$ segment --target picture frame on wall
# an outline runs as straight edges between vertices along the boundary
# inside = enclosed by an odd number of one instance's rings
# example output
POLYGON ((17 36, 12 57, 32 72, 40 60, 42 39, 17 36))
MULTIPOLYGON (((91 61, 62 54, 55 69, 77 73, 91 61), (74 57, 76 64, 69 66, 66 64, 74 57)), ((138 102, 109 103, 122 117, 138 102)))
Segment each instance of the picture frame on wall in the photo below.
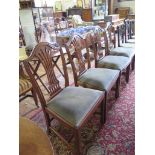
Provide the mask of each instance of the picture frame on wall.
POLYGON ((56 1, 55 4, 55 11, 62 11, 62 5, 61 1, 56 1))

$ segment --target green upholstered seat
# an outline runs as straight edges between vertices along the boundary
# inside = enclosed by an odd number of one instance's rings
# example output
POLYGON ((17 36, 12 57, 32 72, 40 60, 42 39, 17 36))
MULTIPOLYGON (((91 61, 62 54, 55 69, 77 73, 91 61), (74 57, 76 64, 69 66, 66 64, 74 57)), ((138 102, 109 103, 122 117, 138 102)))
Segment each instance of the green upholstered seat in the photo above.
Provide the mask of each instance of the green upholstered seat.
POLYGON ((104 68, 91 68, 89 69, 79 77, 78 82, 78 84, 84 87, 89 88, 95 89, 103 91, 103 90, 108 91, 110 90, 113 85, 116 81, 119 75, 119 72, 121 72, 117 70, 113 70, 104 68))
POLYGON ((135 44, 135 39, 130 39, 126 41, 128 42, 127 43, 135 44))
POLYGON ((135 35, 134 36, 133 34, 132 39, 135 39, 135 35))
POLYGON ((20 78, 19 81, 19 95, 20 95, 26 92, 32 88, 32 84, 31 83, 28 79, 20 78))
POLYGON ((126 68, 129 64, 130 63, 130 59, 127 57, 121 56, 117 56, 109 55, 104 57, 98 61, 97 66, 99 68, 107 68, 111 69, 122 70, 126 68))
POLYGON ((135 48, 135 44, 129 43, 124 43, 120 45, 122 46, 120 47, 124 47, 135 48))
POLYGON ((71 126, 78 127, 83 119, 93 107, 97 104, 97 100, 103 95, 103 92, 96 90, 89 89, 80 87, 72 87, 70 86, 65 88, 47 104, 47 108, 52 112, 56 113, 58 115, 70 124, 71 126))
POLYGON ((111 49, 110 54, 110 55, 123 56, 131 58, 134 56, 135 52, 134 53, 134 48, 128 47, 118 47, 111 49))

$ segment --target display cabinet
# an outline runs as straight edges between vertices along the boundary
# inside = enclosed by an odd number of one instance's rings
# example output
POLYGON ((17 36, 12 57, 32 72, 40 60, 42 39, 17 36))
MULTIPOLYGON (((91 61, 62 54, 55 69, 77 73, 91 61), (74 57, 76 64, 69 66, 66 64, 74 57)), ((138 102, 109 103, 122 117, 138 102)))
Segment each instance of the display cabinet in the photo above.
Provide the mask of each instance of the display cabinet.
POLYGON ((33 49, 37 43, 41 41, 45 41, 54 42, 56 39, 55 32, 55 28, 53 14, 53 8, 51 7, 34 7, 36 8, 26 9, 20 9, 19 12, 19 16, 23 34, 24 36, 25 42, 25 46, 29 48, 33 49))
POLYGON ((26 45, 23 31, 20 19, 19 17, 19 47, 25 46, 26 45))
POLYGON ((62 17, 67 18, 67 12, 63 11, 56 11, 58 12, 54 12, 54 18, 64 18, 62 17))
MULTIPOLYGON (((35 32, 35 27, 33 19, 32 12, 31 8, 27 9, 20 9, 19 11, 20 27, 20 32, 22 29, 21 35, 22 33, 22 37, 23 35, 25 40, 25 46, 31 48, 32 48, 36 45, 37 41, 36 43, 35 32)), ((21 37, 20 38, 21 40, 21 37)))
POLYGON ((33 3, 31 0, 19 0, 20 7, 21 9, 26 8, 31 8, 31 7, 33 3))
POLYGON ((92 0, 92 19, 95 20, 103 20, 106 15, 108 15, 108 0, 92 0))
POLYGON ((38 42, 42 41, 43 37, 42 35, 45 35, 45 38, 43 38, 47 41, 48 41, 52 42, 56 40, 54 38, 55 36, 55 32, 54 17, 53 8, 51 7, 35 7, 33 8, 32 9, 32 13, 35 29, 36 34, 35 32, 35 34, 37 42, 38 42))
POLYGON ((76 8, 72 8, 68 9, 68 16, 76 15, 80 15, 82 18, 82 8, 74 7, 76 8))

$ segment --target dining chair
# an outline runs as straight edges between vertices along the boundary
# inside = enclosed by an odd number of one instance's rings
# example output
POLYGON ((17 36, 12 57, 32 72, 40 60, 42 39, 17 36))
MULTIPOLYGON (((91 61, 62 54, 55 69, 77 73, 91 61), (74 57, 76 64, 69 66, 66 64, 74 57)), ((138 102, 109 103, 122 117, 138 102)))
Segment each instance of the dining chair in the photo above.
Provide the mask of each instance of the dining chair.
POLYGON ((108 38, 107 33, 106 31, 101 29, 100 34, 99 36, 98 33, 98 32, 91 34, 89 34, 87 35, 87 39, 86 43, 89 44, 86 46, 89 46, 90 41, 93 40, 92 42, 94 43, 93 48, 94 53, 95 57, 95 67, 100 68, 106 68, 110 69, 119 70, 121 75, 124 73, 125 73, 125 77, 127 84, 129 81, 130 63, 130 59, 127 57, 121 56, 109 55, 109 51, 107 50, 108 42, 108 38), (103 41, 105 45, 104 51, 101 45, 103 41), (105 52, 101 55, 100 53, 102 52, 100 51, 105 52), (94 34, 95 37, 93 37, 93 34, 94 34))
MULTIPOLYGON (((105 103, 107 106, 107 98, 110 91, 115 85, 115 97, 118 98, 119 96, 120 74, 120 72, 119 70, 115 70, 104 68, 95 68, 90 66, 92 66, 90 60, 90 48, 92 48, 93 44, 93 40, 88 40, 90 41, 89 48, 87 43, 86 45, 86 39, 79 35, 74 35, 69 42, 65 45, 68 56, 72 67, 75 85, 76 86, 81 86, 85 88, 89 88, 98 90, 103 91, 105 91, 105 103), (73 58, 73 55, 76 60, 76 64, 73 58), (87 55, 85 60, 83 55, 87 55)), ((88 38, 86 37, 90 33, 86 34, 85 38, 88 38)))
MULTIPOLYGON (((132 41, 133 38, 132 37, 135 33, 135 20, 133 19, 127 18, 126 20, 125 18, 125 23, 127 35, 127 39, 129 40, 130 38, 132 41)), ((126 42, 128 42, 127 40, 126 42)), ((130 40, 129 42, 131 42, 130 40)))
MULTIPOLYGON (((134 70, 135 58, 135 52, 133 47, 118 47, 114 48, 114 45, 112 41, 111 43, 109 38, 108 43, 108 48, 107 49, 109 50, 109 54, 111 55, 120 56, 124 56, 130 58, 131 62, 132 70, 134 70)), ((112 33, 111 29, 112 25, 109 25, 107 28, 107 30, 109 34, 112 33)), ((109 36, 111 36, 110 34, 109 36)))
POLYGON ((131 38, 132 30, 131 25, 132 27, 131 22, 131 20, 127 18, 124 20, 124 23, 122 27, 118 25, 117 28, 117 34, 118 38, 117 36, 118 47, 129 47, 134 48, 135 46, 135 40, 131 38), (122 40, 121 44, 120 42, 120 35, 122 39, 122 40))
POLYGON ((125 19, 124 21, 125 27, 125 43, 127 43, 127 40, 131 39, 129 38, 130 36, 130 26, 129 19, 125 19))
POLYGON ((24 67, 20 61, 19 66, 19 95, 20 99, 19 100, 20 102, 24 99, 28 97, 33 97, 35 103, 37 107, 39 107, 38 102, 37 95, 34 90, 32 84, 32 83, 30 79, 24 72, 23 67, 24 67), (27 94, 30 92, 31 92, 31 94, 27 94))
POLYGON ((47 128, 47 132, 50 136, 53 132, 69 147, 71 147, 70 143, 74 137, 75 142, 76 150, 74 150, 74 155, 82 155, 81 144, 81 139, 80 132, 82 128, 86 123, 93 115, 96 110, 100 107, 100 121, 103 126, 104 121, 105 109, 105 92, 103 91, 95 90, 87 88, 69 86, 69 80, 64 55, 62 50, 59 46, 45 42, 37 44, 36 46, 27 60, 24 60, 24 64, 27 72, 33 82, 32 83, 38 95, 42 108, 45 117, 47 128), (34 71, 32 67, 30 61, 34 58, 32 57, 36 57, 39 59, 43 66, 47 75, 48 87, 50 91, 50 99, 45 100, 43 93, 33 73, 34 71), (53 61, 50 61, 54 55, 59 53, 61 56, 62 65, 65 79, 65 87, 63 88, 60 87, 60 82, 55 73, 53 61), (69 141, 69 143, 51 123, 53 119, 55 119, 60 122, 63 126, 68 128, 72 131, 72 135, 69 141))

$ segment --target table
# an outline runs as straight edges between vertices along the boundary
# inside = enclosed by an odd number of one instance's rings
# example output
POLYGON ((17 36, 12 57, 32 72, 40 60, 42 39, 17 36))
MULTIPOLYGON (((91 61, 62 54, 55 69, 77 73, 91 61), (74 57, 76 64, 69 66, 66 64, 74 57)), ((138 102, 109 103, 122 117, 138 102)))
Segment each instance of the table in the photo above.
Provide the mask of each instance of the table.
POLYGON ((48 137, 44 131, 33 122, 32 121, 27 119, 28 118, 20 117, 19 122, 19 154, 22 155, 54 155, 54 151, 51 143, 48 137))
POLYGON ((60 46, 64 46, 65 44, 66 43, 67 43, 72 36, 76 34, 79 35, 85 35, 87 33, 92 31, 93 32, 96 28, 96 30, 101 28, 98 26, 78 26, 80 27, 73 28, 69 28, 65 30, 64 30, 57 34, 57 39, 56 37, 57 42, 60 46))

